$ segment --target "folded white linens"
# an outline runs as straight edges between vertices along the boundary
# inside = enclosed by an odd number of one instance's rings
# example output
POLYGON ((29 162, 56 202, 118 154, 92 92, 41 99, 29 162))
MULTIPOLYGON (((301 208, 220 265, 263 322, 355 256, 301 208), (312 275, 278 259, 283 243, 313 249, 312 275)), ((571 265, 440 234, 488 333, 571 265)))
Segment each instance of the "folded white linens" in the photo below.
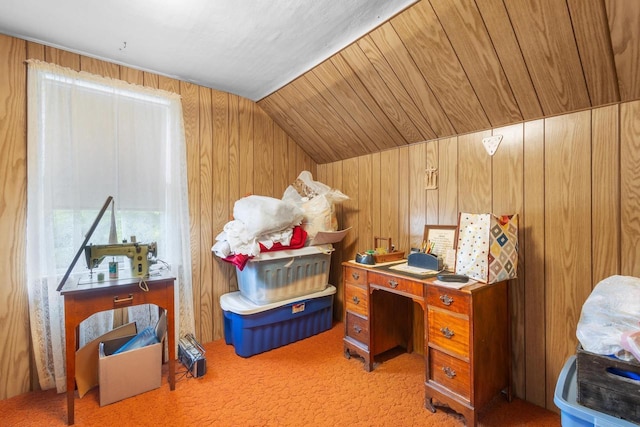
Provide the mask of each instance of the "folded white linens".
POLYGON ((293 235, 293 227, 290 226, 282 230, 267 233, 257 236, 247 232, 243 222, 237 220, 233 220, 224 225, 224 231, 215 237, 217 241, 212 248, 215 255, 221 258, 225 258, 232 254, 242 254, 252 256, 258 256, 260 253, 260 242, 269 250, 275 243, 279 243, 285 246, 289 246, 293 235))

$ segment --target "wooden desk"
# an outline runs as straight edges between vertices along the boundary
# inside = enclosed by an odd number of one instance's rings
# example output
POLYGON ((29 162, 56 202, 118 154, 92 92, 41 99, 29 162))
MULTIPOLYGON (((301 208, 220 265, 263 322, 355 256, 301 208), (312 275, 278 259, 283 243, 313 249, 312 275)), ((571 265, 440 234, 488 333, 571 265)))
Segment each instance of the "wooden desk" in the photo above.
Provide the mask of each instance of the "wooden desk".
POLYGON ((68 425, 74 424, 75 372, 75 353, 79 346, 78 337, 79 326, 81 322, 94 314, 102 311, 144 304, 154 304, 167 311, 167 321, 169 384, 171 390, 175 390, 175 373, 174 304, 174 284, 175 278, 167 276, 158 276, 146 280, 148 291, 139 286, 140 278, 97 281, 86 284, 72 284, 68 282, 61 291, 64 298, 66 347, 67 400, 68 425))
POLYGON ((424 315, 425 407, 435 413, 434 401, 464 415, 468 426, 476 426, 478 412, 496 395, 503 391, 511 401, 511 378, 508 292, 507 282, 491 284, 476 283, 459 289, 454 289, 434 283, 435 279, 419 279, 397 272, 349 262, 343 262, 343 275, 345 298, 345 324, 344 351, 347 358, 356 355, 363 358, 365 371, 373 371, 377 357, 391 349, 401 347, 412 352, 413 301, 422 307, 424 315))

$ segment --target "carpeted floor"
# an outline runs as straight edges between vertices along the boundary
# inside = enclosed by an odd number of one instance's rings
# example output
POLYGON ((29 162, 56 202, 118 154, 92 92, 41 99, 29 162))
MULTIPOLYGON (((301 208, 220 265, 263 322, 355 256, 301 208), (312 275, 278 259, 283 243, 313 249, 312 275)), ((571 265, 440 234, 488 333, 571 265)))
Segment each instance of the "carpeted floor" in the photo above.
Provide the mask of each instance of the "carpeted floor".
MULTIPOLYGON (((186 377, 179 372, 175 391, 170 392, 164 374, 161 388, 100 408, 98 388, 75 400, 75 425, 80 426, 304 426, 419 426, 458 427, 464 425, 463 417, 439 409, 434 415, 424 408, 424 359, 418 354, 402 354, 379 365, 370 373, 365 372, 359 359, 345 359, 342 349, 343 324, 338 323, 330 330, 304 340, 248 358, 241 358, 222 340, 205 344, 208 373, 197 379, 186 377)), ((66 426, 66 395, 50 391, 28 393, 0 402, 0 426, 66 426)), ((555 413, 517 399, 509 403, 499 396, 479 418, 479 426, 560 426, 560 417, 555 413)), ((176 364, 180 371, 184 370, 181 364, 176 364)))

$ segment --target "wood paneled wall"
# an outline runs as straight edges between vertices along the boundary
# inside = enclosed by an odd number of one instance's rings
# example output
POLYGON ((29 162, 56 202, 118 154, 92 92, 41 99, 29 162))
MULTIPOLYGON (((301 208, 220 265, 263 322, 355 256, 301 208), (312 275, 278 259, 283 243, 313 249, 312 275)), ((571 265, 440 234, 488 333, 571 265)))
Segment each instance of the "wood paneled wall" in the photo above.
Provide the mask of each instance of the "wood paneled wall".
MULTIPOLYGON (((352 199, 342 206, 340 224, 354 230, 343 244, 340 255, 343 260, 353 259, 355 252, 372 248, 374 236, 389 236, 404 250, 421 243, 424 224, 456 224, 458 212, 492 212, 498 214, 518 213, 520 222, 518 278, 510 283, 513 377, 515 394, 535 404, 557 411, 552 399, 557 378, 567 358, 576 352, 577 341, 575 333, 583 302, 600 279, 616 274, 640 276, 640 227, 638 220, 640 195, 640 102, 636 101, 498 128, 486 131, 426 142, 318 166, 319 180, 343 190, 352 199), (482 144, 482 137, 503 134, 503 139, 494 156, 488 155, 482 144), (438 168, 438 190, 424 190, 424 174, 427 167, 438 168)), ((340 283, 340 270, 333 268, 331 282, 340 283)), ((417 330, 414 338, 418 343, 423 332, 417 330)))
POLYGON ((331 282, 340 288, 336 296, 335 313, 342 313, 340 261, 354 258, 354 252, 370 248, 374 236, 391 237, 396 246, 405 250, 421 241, 425 224, 455 224, 459 211, 520 214, 520 255, 519 278, 510 284, 515 395, 555 411, 553 392, 558 374, 567 357, 576 351, 575 329, 583 302, 597 281, 612 274, 640 276, 640 226, 637 219, 640 196, 640 101, 626 103, 411 145, 317 166, 255 103, 236 96, 0 35, 0 232, 4 240, 0 250, 0 268, 6 278, 0 288, 0 340, 0 399, 28 391, 33 385, 30 361, 29 323, 25 273, 26 153, 26 58, 36 58, 73 68, 179 93, 183 101, 187 146, 195 308, 198 338, 204 343, 224 336, 218 296, 236 288, 234 270, 213 257, 210 250, 216 235, 230 218, 234 201, 249 193, 277 196, 304 170, 310 170, 317 179, 343 191, 352 198, 337 207, 341 227, 353 227, 332 258, 331 282), (504 136, 493 158, 485 152, 480 139, 491 134, 504 136), (424 170, 431 166, 438 168, 438 190, 424 190, 424 170))
POLYGON ((0 36, 0 234, 2 241, 0 248, 0 270, 4 276, 0 287, 0 342, 4 343, 0 348, 0 399, 29 391, 30 387, 30 359, 28 297, 25 281, 26 191, 26 106, 25 102, 26 90, 25 54, 25 43, 20 40, 0 36))
POLYGON ((0 247, 0 269, 4 276, 0 291, 0 324, 0 400, 29 391, 36 384, 30 363, 30 345, 27 289, 25 280, 26 166, 26 58, 38 59, 75 69, 177 93, 182 96, 184 121, 186 134, 193 266, 194 305, 196 317, 196 336, 204 343, 223 337, 223 318, 218 301, 221 294, 237 289, 234 270, 210 252, 216 236, 231 218, 234 201, 250 193, 278 197, 303 169, 316 173, 316 165, 306 153, 252 101, 229 94, 6 36, 0 35, 0 233, 2 240, 0 247))

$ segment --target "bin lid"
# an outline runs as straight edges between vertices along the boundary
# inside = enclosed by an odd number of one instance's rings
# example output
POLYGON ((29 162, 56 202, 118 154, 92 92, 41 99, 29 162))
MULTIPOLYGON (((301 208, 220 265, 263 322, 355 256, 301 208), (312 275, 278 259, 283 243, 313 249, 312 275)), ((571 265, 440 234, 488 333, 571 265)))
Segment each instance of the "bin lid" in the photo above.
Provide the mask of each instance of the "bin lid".
POLYGON ((321 254, 330 254, 335 250, 331 244, 327 244, 325 245, 320 245, 303 247, 298 249, 287 249, 263 252, 262 252, 257 256, 250 259, 249 262, 259 262, 279 259, 321 254))
POLYGON ((297 303, 312 299, 319 298, 335 294, 336 288, 332 285, 328 285, 325 289, 321 291, 285 300, 263 305, 256 304, 243 296, 240 291, 237 291, 225 294, 220 297, 220 302, 221 308, 225 311, 229 311, 237 314, 244 315, 253 314, 270 310, 293 303, 297 303))

